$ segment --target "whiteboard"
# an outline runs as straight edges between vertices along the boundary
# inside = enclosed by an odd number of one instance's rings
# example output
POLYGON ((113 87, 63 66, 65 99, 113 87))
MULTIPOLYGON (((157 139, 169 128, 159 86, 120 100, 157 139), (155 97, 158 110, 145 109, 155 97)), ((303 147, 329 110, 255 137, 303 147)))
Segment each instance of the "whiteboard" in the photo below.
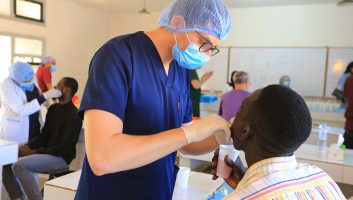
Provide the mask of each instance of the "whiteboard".
POLYGON ((202 90, 217 90, 224 91, 228 88, 227 82, 228 60, 228 55, 229 48, 225 47, 220 47, 220 52, 214 56, 212 56, 210 61, 206 64, 197 70, 197 71, 199 78, 205 73, 212 70, 213 74, 208 81, 205 82, 202 86, 202 90))
POLYGON ((331 95, 333 91, 337 86, 338 81, 341 76, 346 69, 347 65, 351 62, 353 61, 353 48, 331 48, 329 49, 328 62, 328 71, 326 79, 326 91, 325 96, 328 97, 332 97, 332 95, 331 95))
POLYGON ((281 76, 286 75, 290 76, 291 80, 291 88, 304 96, 324 96, 324 91, 326 60, 327 52, 326 48, 235 48, 231 48, 230 57, 230 62, 229 71, 238 70, 246 71, 249 75, 250 83, 250 91, 253 91, 257 89, 262 88, 270 84, 278 84, 281 76))

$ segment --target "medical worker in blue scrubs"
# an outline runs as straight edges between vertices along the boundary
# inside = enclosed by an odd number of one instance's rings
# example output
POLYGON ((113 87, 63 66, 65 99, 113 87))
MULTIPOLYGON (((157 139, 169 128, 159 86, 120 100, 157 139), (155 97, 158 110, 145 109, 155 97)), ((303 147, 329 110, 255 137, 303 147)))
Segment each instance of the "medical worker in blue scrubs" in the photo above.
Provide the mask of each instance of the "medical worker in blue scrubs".
POLYGON ((162 13, 159 20, 161 27, 149 32, 138 32, 113 38, 101 47, 94 56, 90 64, 89 75, 79 113, 84 116, 86 149, 87 154, 83 166, 78 188, 75 199, 80 200, 94 199, 151 200, 171 200, 178 170, 175 164, 177 149, 189 154, 201 154, 218 148, 219 143, 225 143, 230 142, 230 124, 217 115, 211 115, 192 123, 192 105, 189 95, 189 84, 188 69, 198 69, 220 51, 216 46, 227 36, 231 27, 231 19, 223 0, 174 0, 162 13))

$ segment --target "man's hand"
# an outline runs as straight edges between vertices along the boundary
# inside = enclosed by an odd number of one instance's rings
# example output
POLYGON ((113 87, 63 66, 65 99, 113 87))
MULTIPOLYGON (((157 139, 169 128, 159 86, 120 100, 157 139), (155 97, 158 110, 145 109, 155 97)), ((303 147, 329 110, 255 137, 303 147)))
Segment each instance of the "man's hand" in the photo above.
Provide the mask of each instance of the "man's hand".
POLYGON ((27 156, 29 155, 36 154, 37 151, 34 149, 29 149, 31 148, 27 145, 20 145, 19 148, 19 157, 27 156))
MULTIPOLYGON (((243 177, 246 171, 246 169, 243 165, 241 161, 239 155, 235 162, 228 158, 228 155, 226 155, 224 160, 227 166, 232 168, 232 170, 230 176, 226 179, 224 179, 226 183, 235 189, 240 181, 243 177)), ((212 179, 215 180, 219 177, 216 175, 217 171, 217 166, 219 153, 219 149, 218 149, 214 152, 214 156, 212 160, 212 167, 211 174, 213 174, 213 175, 212 179)))

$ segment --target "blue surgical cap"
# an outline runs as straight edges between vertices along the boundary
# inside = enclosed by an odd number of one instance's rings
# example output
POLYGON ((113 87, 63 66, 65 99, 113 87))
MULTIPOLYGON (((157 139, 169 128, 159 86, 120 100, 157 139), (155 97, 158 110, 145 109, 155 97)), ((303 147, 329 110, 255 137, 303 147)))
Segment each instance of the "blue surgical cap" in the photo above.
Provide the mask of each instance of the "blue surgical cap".
POLYGON ((42 65, 50 63, 54 60, 56 60, 51 56, 47 56, 45 57, 44 57, 41 59, 41 63, 42 65))
POLYGON ((21 83, 35 79, 34 78, 34 72, 32 68, 28 63, 20 62, 16 62, 10 66, 9 71, 10 77, 18 83, 21 83))
POLYGON ((231 18, 229 12, 224 3, 223 0, 175 0, 167 6, 163 11, 159 19, 159 24, 176 33, 187 32, 194 32, 196 31, 201 32, 215 36, 220 39, 225 39, 228 35, 230 31, 231 27, 231 18), (182 16, 185 22, 185 27, 177 28, 173 28, 171 22, 174 16, 182 16))

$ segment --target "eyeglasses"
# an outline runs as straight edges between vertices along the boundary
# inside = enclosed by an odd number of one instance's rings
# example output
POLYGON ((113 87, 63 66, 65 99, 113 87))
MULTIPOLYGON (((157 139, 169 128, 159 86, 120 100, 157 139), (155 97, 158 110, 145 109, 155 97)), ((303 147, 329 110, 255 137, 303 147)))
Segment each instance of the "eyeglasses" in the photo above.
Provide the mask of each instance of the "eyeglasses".
POLYGON ((212 44, 208 39, 203 36, 198 32, 196 32, 204 41, 200 47, 199 46, 199 51, 202 52, 206 52, 211 51, 211 56, 217 55, 216 54, 220 51, 217 47, 212 45, 212 44))

